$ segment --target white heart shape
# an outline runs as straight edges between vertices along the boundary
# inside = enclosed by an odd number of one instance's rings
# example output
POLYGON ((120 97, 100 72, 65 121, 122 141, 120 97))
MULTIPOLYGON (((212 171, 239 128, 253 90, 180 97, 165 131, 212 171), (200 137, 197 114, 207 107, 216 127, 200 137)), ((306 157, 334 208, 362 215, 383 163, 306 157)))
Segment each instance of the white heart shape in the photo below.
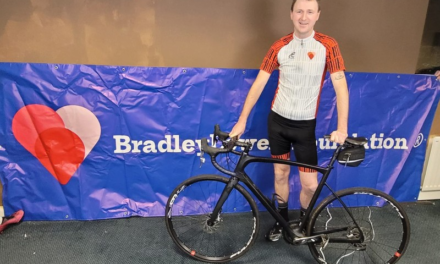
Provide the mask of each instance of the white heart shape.
POLYGON ((83 143, 85 147, 85 151, 84 160, 99 140, 101 133, 101 127, 99 121, 95 115, 89 110, 83 107, 75 105, 69 105, 61 108, 56 111, 58 115, 62 118, 66 128, 70 130, 79 136, 83 143))

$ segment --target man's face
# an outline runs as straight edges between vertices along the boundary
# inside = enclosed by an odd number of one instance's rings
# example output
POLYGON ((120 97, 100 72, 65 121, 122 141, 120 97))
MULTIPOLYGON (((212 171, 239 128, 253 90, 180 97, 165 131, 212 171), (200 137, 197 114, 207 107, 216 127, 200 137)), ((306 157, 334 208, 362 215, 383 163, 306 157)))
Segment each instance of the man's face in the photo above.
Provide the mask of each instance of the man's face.
POLYGON ((293 22, 295 35, 300 38, 305 38, 310 36, 313 32, 314 26, 320 15, 320 11, 318 11, 318 3, 315 1, 302 0, 298 0, 295 4, 291 13, 291 18, 293 22))

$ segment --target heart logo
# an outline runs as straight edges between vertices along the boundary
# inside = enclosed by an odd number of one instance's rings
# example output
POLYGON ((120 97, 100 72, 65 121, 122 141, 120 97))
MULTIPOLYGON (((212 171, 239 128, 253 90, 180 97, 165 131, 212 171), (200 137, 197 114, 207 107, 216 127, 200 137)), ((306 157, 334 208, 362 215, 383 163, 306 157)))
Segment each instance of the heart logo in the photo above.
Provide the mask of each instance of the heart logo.
POLYGON ((67 184, 73 175, 96 144, 100 137, 101 131, 101 127, 99 121, 93 113, 84 107, 72 105, 66 106, 55 111, 48 107, 43 105, 33 104, 21 108, 15 115, 12 122, 12 130, 15 137, 20 144, 40 161, 43 166, 63 185, 67 184))
POLYGON ((314 58, 315 54, 314 52, 308 52, 308 57, 312 60, 314 58))

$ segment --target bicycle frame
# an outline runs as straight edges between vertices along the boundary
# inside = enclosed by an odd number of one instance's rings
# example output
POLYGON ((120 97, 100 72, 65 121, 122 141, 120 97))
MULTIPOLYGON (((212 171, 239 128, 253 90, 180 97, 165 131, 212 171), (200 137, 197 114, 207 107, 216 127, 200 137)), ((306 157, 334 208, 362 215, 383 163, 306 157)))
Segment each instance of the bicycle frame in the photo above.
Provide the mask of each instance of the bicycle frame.
MULTIPOLYGON (((294 161, 255 156, 250 155, 244 151, 243 152, 231 151, 233 153, 240 156, 239 160, 233 172, 225 169, 216 163, 216 155, 211 157, 213 165, 220 171, 228 175, 232 176, 229 182, 223 191, 211 215, 209 223, 214 223, 218 216, 218 214, 234 186, 241 181, 245 184, 279 224, 283 227, 292 239, 296 237, 290 228, 288 223, 278 212, 271 202, 259 189, 245 172, 244 170, 249 164, 257 162, 266 163, 275 163, 284 164, 297 167, 300 166, 315 170, 323 174, 323 175, 300 224, 300 230, 304 230, 305 226, 309 219, 312 211, 316 204, 319 196, 324 186, 326 186, 331 192, 341 203, 353 221, 358 230, 361 230, 361 229, 346 205, 327 184, 326 182, 333 168, 333 166, 343 145, 339 145, 335 151, 329 163, 326 167, 315 166, 294 161)), ((334 242, 347 243, 361 243, 365 240, 362 230, 359 239, 341 239, 333 240, 334 242)), ((347 230, 349 227, 332 230, 327 230, 319 233, 319 237, 324 234, 332 233, 347 230)), ((315 238, 315 237, 305 237, 301 239, 304 240, 315 238)))

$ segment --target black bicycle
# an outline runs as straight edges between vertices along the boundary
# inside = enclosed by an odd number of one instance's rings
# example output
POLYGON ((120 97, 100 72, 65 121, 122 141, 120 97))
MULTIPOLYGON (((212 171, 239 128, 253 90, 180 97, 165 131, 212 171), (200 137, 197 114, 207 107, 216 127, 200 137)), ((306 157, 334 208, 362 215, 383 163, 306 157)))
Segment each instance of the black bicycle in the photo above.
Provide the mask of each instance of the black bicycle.
POLYGON ((334 165, 337 160, 357 164, 361 161, 348 158, 368 141, 364 138, 347 138, 344 144, 338 146, 326 167, 314 166, 293 161, 248 155, 252 145, 249 143, 228 139, 228 134, 221 131, 216 125, 213 139, 223 142, 221 148, 208 146, 207 139, 202 139, 202 152, 201 159, 204 163, 203 152, 210 155, 212 163, 217 169, 230 177, 214 175, 202 175, 190 178, 181 183, 171 194, 166 206, 165 219, 168 232, 177 246, 186 253, 195 259, 207 262, 224 262, 237 259, 249 250, 256 240, 259 228, 259 212, 255 201, 248 190, 255 196, 273 217, 277 221, 283 226, 283 239, 292 245, 307 244, 315 260, 321 263, 341 264, 346 263, 396 263, 404 254, 409 242, 410 234, 410 225, 409 220, 402 206, 391 196, 376 189, 358 187, 346 189, 335 192, 326 182, 334 165), (245 168, 253 162, 279 163, 310 168, 322 173, 322 177, 308 209, 300 222, 294 221, 286 222, 278 212, 273 201, 264 195, 245 172, 245 168), (324 186, 332 193, 315 207, 320 194, 324 186), (218 154, 225 154, 227 165, 221 166, 217 160, 218 154), (231 167, 229 154, 237 155, 237 161, 231 167))

